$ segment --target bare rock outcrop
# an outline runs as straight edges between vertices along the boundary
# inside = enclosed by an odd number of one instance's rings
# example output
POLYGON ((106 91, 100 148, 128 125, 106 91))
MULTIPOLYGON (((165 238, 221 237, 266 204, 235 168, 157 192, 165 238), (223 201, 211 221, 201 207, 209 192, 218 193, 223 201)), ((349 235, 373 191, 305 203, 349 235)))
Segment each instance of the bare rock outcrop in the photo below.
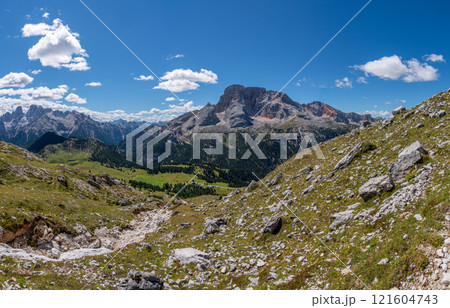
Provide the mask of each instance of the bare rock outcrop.
POLYGON ((376 177, 369 180, 359 188, 358 192, 360 196, 365 200, 363 201, 367 201, 377 195, 381 194, 381 192, 386 192, 392 190, 395 186, 394 182, 392 180, 389 176, 379 176, 381 177, 376 177))
POLYGON ((423 155, 428 153, 427 151, 419 141, 416 141, 409 146, 404 149, 399 153, 397 161, 389 166, 389 171, 394 179, 398 179, 404 176, 413 166, 421 161, 423 157, 423 155))
POLYGON ((164 284, 162 280, 154 274, 132 270, 128 274, 126 278, 121 281, 119 286, 119 290, 163 290, 164 284))

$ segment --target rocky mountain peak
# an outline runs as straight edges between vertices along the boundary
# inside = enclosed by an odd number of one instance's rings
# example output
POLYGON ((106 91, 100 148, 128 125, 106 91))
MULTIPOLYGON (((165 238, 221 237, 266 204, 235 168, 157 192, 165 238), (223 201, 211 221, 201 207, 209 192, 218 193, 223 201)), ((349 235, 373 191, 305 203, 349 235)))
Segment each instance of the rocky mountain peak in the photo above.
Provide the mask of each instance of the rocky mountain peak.
POLYGON ((66 138, 71 136, 80 138, 91 137, 97 138, 108 144, 116 144, 125 138, 126 134, 138 126, 139 123, 123 121, 117 124, 111 123, 100 122, 93 120, 90 116, 74 111, 62 111, 54 110, 40 106, 32 105, 25 114, 21 106, 17 107, 13 112, 6 113, 0 116, 0 140, 10 142, 22 146, 26 146, 43 135, 48 132, 52 132, 66 138))
POLYGON ((289 121, 301 118, 304 126, 306 120, 315 122, 319 122, 323 120, 330 120, 336 123, 358 125, 363 121, 374 121, 370 115, 361 115, 354 113, 344 113, 324 103, 317 101, 307 104, 300 104, 294 101, 285 93, 270 90, 260 87, 246 87, 237 83, 226 88, 223 94, 215 105, 208 104, 194 114, 190 112, 185 114, 167 123, 167 127, 173 131, 175 135, 180 136, 185 135, 202 128, 218 126, 227 129, 240 129, 248 127, 267 126, 273 126, 282 125, 289 121))

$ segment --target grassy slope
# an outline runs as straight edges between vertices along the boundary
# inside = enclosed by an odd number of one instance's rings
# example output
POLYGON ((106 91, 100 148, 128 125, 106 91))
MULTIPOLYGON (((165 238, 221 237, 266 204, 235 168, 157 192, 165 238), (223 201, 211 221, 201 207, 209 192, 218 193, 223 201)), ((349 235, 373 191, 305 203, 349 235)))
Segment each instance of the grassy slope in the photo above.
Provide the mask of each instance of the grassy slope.
MULTIPOLYGON (((119 179, 126 181, 131 180, 135 180, 155 185, 161 186, 166 183, 174 184, 179 183, 188 183, 195 175, 182 173, 170 173, 148 174, 145 170, 139 169, 130 169, 124 168, 118 169, 110 168, 98 162, 90 160, 91 155, 86 152, 75 152, 71 153, 64 151, 59 151, 55 153, 48 154, 45 160, 50 163, 55 164, 65 164, 95 173, 106 173, 119 179)), ((224 187, 218 189, 218 194, 227 194, 229 191, 228 184, 217 182, 210 185, 214 185, 224 187)), ((195 181, 202 184, 210 184, 197 178, 195 181)), ((201 169, 197 170, 201 172, 201 169)))
MULTIPOLYGON (((85 285, 82 277, 93 277, 87 288, 116 288, 118 282, 131 269, 154 271, 174 288, 187 288, 186 284, 174 284, 172 280, 188 278, 194 280, 202 274, 191 265, 167 267, 167 260, 173 248, 193 247, 211 253, 217 261, 215 270, 210 270, 206 282, 193 288, 246 288, 249 283, 248 277, 259 277, 260 284, 255 288, 330 288, 334 289, 361 288, 386 289, 401 286, 408 276, 416 277, 424 273, 429 275, 431 258, 428 252, 432 247, 442 245, 443 235, 448 236, 448 229, 444 228, 444 217, 449 213, 450 199, 449 143, 442 143, 448 140, 449 116, 439 119, 431 119, 420 114, 413 114, 405 120, 399 114, 391 125, 385 128, 379 123, 352 136, 348 134, 320 144, 326 159, 321 161, 314 154, 299 160, 291 159, 266 177, 270 179, 280 172, 285 174, 274 195, 261 186, 245 201, 240 200, 241 195, 233 197, 228 204, 209 196, 195 198, 189 205, 182 205, 176 209, 177 213, 159 232, 148 236, 146 241, 152 245, 152 251, 145 250, 139 245, 132 245, 123 250, 107 267, 102 268, 110 259, 106 256, 94 258, 101 264, 100 269, 89 266, 91 258, 65 263, 60 270, 57 265, 47 264, 40 265, 44 276, 28 278, 30 270, 25 270, 21 264, 8 259, 1 264, 0 282, 15 277, 23 286, 48 289, 80 288, 85 285), (372 207, 376 208, 397 189, 366 202, 357 196, 357 190, 374 172, 387 175, 387 166, 396 160, 399 151, 418 139, 433 154, 422 164, 431 163, 438 165, 433 175, 432 184, 421 199, 394 214, 389 214, 372 225, 352 220, 338 232, 327 237, 332 220, 330 216, 357 202, 361 203, 355 212, 372 207), (376 145, 376 149, 363 154, 329 180, 325 180, 316 185, 315 189, 306 195, 299 193, 311 184, 302 176, 294 178, 307 165, 318 166, 313 173, 314 177, 329 175, 335 164, 358 142, 367 140, 376 145), (294 215, 282 208, 283 228, 278 235, 260 234, 265 219, 273 215, 267 207, 282 199, 281 193, 289 188, 298 199, 290 206, 305 224, 294 222, 294 215), (215 235, 199 236, 204 228, 204 219, 211 216, 228 217, 230 221, 225 231, 215 235), (229 266, 228 258, 234 258, 238 271, 223 274, 219 271, 222 266, 229 266), (284 284, 276 285, 268 277, 270 272, 278 274, 277 280, 291 278, 284 284), (253 266, 248 270, 244 266, 259 259, 265 260, 266 265, 258 269, 253 266), (341 271, 348 266, 359 278, 341 271), (383 258, 388 258, 392 261, 386 265, 376 264, 383 258), (412 217, 420 213, 425 219, 420 223, 412 217), (245 225, 240 226, 235 221, 245 215, 245 225), (70 269, 70 275, 65 279, 58 278, 59 273, 67 273, 70 269), (307 257, 308 262, 297 262, 299 256, 307 257), (73 262, 82 266, 80 270, 73 270, 73 262), (187 222, 192 225, 187 228, 179 225, 187 222), (323 241, 336 255, 329 251, 322 243, 323 241), (423 123, 425 127, 415 128, 418 123, 423 123), (313 229, 314 236, 308 229, 313 229), (365 236, 373 233, 371 238, 365 236)), ((407 178, 412 181, 417 166, 407 178)), ((447 101, 450 101, 450 95, 446 93, 447 101)), ((437 96, 431 102, 436 105, 437 96)), ((450 112, 448 104, 444 109, 450 112)))

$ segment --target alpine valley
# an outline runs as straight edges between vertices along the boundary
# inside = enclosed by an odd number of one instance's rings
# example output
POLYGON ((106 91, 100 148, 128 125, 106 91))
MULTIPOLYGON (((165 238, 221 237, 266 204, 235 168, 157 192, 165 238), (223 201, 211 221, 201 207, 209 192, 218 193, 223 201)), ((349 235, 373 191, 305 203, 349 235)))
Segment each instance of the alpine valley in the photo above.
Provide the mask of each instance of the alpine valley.
MULTIPOLYGON (((129 290, 216 289, 448 289, 450 285, 449 267, 450 227, 450 162, 449 157, 450 91, 441 92, 410 109, 399 107, 386 120, 356 113, 345 113, 321 102, 302 104, 292 101, 286 94, 255 87, 228 86, 216 104, 207 104, 202 109, 184 114, 162 125, 159 131, 170 131, 171 155, 150 170, 125 158, 125 137, 143 123, 121 121, 105 124, 76 111, 62 112, 35 106, 25 111, 21 108, 0 116, 0 277, 0 289, 121 289, 129 290), (225 139, 236 133, 236 159, 229 159, 230 146, 221 155, 209 155, 203 150, 199 160, 192 157, 194 133, 224 133, 225 139), (298 133, 298 138, 288 142, 287 160, 280 158, 280 142, 270 138, 270 133, 298 133), (267 135, 257 144, 267 159, 258 159, 254 152, 246 159, 241 159, 249 149, 246 133, 254 140, 259 132, 267 135), (301 148, 302 138, 307 135, 313 135, 318 146, 301 148)), ((166 150, 163 143, 155 149, 155 158, 166 150)), ((214 143, 206 139, 201 148, 213 147, 214 143)))

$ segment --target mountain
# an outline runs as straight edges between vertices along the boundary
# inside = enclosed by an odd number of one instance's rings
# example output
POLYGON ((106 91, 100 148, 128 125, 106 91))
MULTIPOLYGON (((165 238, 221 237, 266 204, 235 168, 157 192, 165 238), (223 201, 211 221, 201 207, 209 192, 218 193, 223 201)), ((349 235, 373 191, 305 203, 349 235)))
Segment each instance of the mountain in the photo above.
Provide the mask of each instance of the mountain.
POLYGON ((142 168, 142 167, 126 160, 125 156, 121 152, 118 146, 106 144, 99 140, 94 138, 73 138, 73 137, 66 139, 62 137, 56 138, 62 142, 47 143, 44 147, 45 141, 49 140, 49 135, 54 133, 48 133, 36 141, 33 145, 38 144, 41 149, 37 152, 45 159, 53 163, 66 164, 70 165, 79 164, 85 161, 94 161, 103 164, 112 168, 142 168))
POLYGON ((50 109, 45 109, 41 106, 32 105, 26 113, 24 113, 22 107, 18 107, 15 111, 6 113, 0 116, 0 140, 13 143, 20 146, 26 146, 46 133, 51 132, 66 138, 71 137, 77 137, 82 138, 89 137, 96 138, 108 144, 115 144, 124 139, 127 133, 138 127, 139 123, 123 121, 118 121, 115 124, 95 121, 90 116, 74 111, 69 111, 63 112, 50 109))
POLYGON ((219 131, 223 132, 249 128, 275 128, 280 127, 287 123, 296 128, 311 127, 320 127, 329 125, 329 123, 347 125, 358 125, 365 121, 374 122, 375 120, 369 114, 345 113, 321 102, 315 101, 308 104, 300 104, 292 100, 285 94, 267 90, 259 87, 245 87, 241 85, 231 85, 225 89, 217 104, 213 105, 208 103, 201 110, 187 113, 167 123, 165 127, 171 131, 177 139, 185 137, 193 132, 206 131, 219 131))
POLYGON ((37 153, 39 152, 48 145, 60 144, 67 140, 67 138, 58 135, 52 132, 48 132, 36 140, 32 142, 29 146, 26 147, 26 149, 32 152, 37 153))
POLYGON ((0 142, 0 203, 2 207, 0 218, 1 289, 197 289, 236 289, 381 290, 449 290, 450 202, 450 91, 444 91, 410 109, 398 107, 390 118, 323 142, 319 145, 324 158, 313 149, 305 149, 300 158, 293 157, 279 166, 265 177, 257 178, 246 188, 234 190, 226 196, 205 196, 171 202, 172 197, 166 196, 167 203, 160 201, 153 190, 138 191, 106 174, 87 173, 77 168, 47 163, 38 156, 14 145, 0 142))
MULTIPOLYGON (((271 138, 269 133, 297 133, 296 139, 289 141, 287 147, 287 158, 298 152, 303 138, 306 134, 312 134, 318 143, 328 140, 349 132, 362 124, 369 125, 377 120, 368 115, 363 115, 355 113, 345 113, 321 102, 316 101, 308 104, 300 104, 290 99, 286 94, 255 87, 245 87, 241 85, 233 85, 226 88, 216 105, 208 104, 200 110, 186 113, 164 125, 161 130, 167 130, 171 133, 169 138, 172 142, 172 154, 161 164, 177 165, 190 164, 210 168, 208 176, 201 178, 211 183, 216 182, 225 182, 235 187, 246 186, 254 177, 255 171, 261 178, 285 160, 281 158, 280 142, 271 138), (229 159, 230 147, 225 145, 223 155, 208 155, 202 150, 200 159, 193 157, 193 133, 224 133, 224 139, 227 143, 227 133, 233 132, 248 133, 254 138, 259 133, 266 134, 258 145, 262 152, 266 155, 266 159, 260 159, 255 155, 251 155, 245 159, 229 159)), ((243 157, 248 149, 249 145, 242 134, 236 134, 236 148, 237 157, 243 157)), ((162 143, 153 150, 156 158, 166 149, 162 143)), ((124 148, 124 141, 120 146, 124 148)), ((214 145, 208 142, 209 147, 214 145)))

